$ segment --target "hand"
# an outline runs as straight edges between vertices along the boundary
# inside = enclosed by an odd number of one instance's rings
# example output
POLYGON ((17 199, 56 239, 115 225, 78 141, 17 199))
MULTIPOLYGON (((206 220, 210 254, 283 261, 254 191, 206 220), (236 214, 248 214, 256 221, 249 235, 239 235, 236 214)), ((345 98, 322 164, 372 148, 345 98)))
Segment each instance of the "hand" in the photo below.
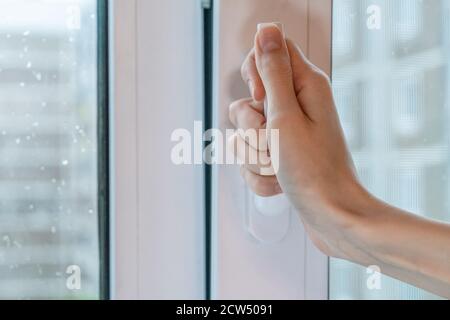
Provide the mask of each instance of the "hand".
MULTIPOLYGON (((309 234, 319 248, 329 255, 342 256, 342 252, 336 248, 341 236, 335 231, 339 227, 349 228, 352 219, 344 209, 350 202, 365 194, 356 177, 354 166, 346 145, 336 110, 329 80, 326 74, 309 62, 298 47, 290 40, 285 41, 282 33, 275 24, 266 24, 257 34, 254 48, 248 56, 242 67, 243 80, 248 84, 252 97, 233 103, 230 107, 230 119, 236 127, 246 130, 250 128, 261 129, 267 128, 268 134, 273 129, 279 130, 279 169, 276 176, 263 176, 259 174, 261 167, 245 164, 240 171, 252 190, 257 194, 263 196, 272 196, 284 192, 299 211, 309 234), (267 98, 268 108, 266 118, 264 114, 264 98, 267 98)), ((259 144, 246 146, 250 150, 264 152, 259 144)), ((245 143, 239 135, 234 135, 234 140, 245 143)))
MULTIPOLYGON (((254 192, 262 196, 271 196, 284 192, 297 209, 311 239, 325 254, 349 260, 366 266, 378 265, 384 273, 435 293, 450 298, 450 255, 446 254, 450 245, 450 225, 421 218, 388 205, 370 195, 359 183, 352 160, 347 148, 336 110, 329 79, 324 73, 308 61, 297 46, 290 40, 284 41, 282 33, 275 24, 267 24, 261 27, 255 39, 255 45, 242 66, 242 75, 250 90, 252 98, 234 102, 230 107, 230 120, 239 129, 266 129, 269 136, 272 129, 279 130, 279 168, 275 176, 262 176, 260 165, 244 165, 241 170, 243 177, 254 192), (263 111, 263 99, 267 99, 268 106, 267 115, 263 111)), ((267 154, 267 143, 272 157, 271 138, 251 144, 236 134, 231 141, 245 145, 248 150, 262 155, 267 154)))

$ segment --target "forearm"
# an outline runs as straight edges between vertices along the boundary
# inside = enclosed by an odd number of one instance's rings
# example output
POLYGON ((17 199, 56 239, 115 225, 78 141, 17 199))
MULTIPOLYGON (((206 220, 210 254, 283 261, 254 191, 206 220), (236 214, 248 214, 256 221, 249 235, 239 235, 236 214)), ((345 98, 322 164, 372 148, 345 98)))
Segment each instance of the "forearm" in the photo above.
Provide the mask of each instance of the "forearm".
POLYGON ((416 286, 445 297, 450 298, 450 225, 424 219, 397 209, 367 195, 359 204, 354 213, 356 217, 354 221, 355 228, 350 228, 346 237, 350 249, 343 253, 348 259, 367 266, 372 265, 377 265, 383 273, 416 286))

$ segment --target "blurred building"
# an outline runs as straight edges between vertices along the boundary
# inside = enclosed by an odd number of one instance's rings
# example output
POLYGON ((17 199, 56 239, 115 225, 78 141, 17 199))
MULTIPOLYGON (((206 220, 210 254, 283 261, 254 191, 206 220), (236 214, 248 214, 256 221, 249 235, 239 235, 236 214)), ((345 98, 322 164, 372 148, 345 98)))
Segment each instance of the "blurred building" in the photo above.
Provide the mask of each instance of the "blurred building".
MULTIPOLYGON (((333 60, 333 83, 341 119, 363 183, 376 195, 390 203, 418 214, 442 220, 450 220, 449 193, 449 95, 450 91, 449 72, 449 14, 450 2, 446 0, 334 0, 333 60), (372 30, 367 27, 368 7, 376 4, 381 10, 381 29, 372 30)), ((368 290, 366 283, 368 275, 365 269, 343 261, 331 260, 331 297, 337 299, 430 299, 432 295, 384 276, 381 290, 368 290)))
POLYGON ((81 298, 99 298, 99 272, 97 206, 96 109, 97 107, 96 0, 0 0, 0 299, 81 298), (71 264, 81 267, 81 290, 70 291, 66 285, 66 270, 71 264))

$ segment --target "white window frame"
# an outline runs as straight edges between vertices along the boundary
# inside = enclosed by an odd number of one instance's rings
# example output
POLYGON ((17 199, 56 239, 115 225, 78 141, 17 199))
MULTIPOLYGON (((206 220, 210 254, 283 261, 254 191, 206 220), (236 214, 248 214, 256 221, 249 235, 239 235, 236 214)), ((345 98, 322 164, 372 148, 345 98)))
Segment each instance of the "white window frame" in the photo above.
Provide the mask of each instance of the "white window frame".
MULTIPOLYGON (((192 128, 194 120, 203 120, 203 54, 202 13, 201 0, 110 0, 111 146, 111 289, 112 299, 206 299, 204 201, 204 170, 203 166, 176 168, 170 162, 170 131, 177 128, 192 128), (182 107, 174 112, 174 106, 182 107)), ((239 172, 216 166, 213 171, 212 279, 212 298, 259 298, 328 299, 328 259, 319 254, 303 233, 302 280, 297 289, 285 283, 276 283, 276 277, 269 282, 278 290, 287 290, 285 295, 264 294, 260 287, 249 288, 238 273, 230 280, 229 275, 233 265, 240 262, 228 260, 224 249, 232 242, 219 235, 233 227, 233 220, 227 220, 224 208, 218 208, 223 204, 217 195, 228 184, 223 178, 226 171, 235 180, 239 172), (230 291, 222 289, 224 282, 228 282, 230 291)), ((302 47, 313 62, 329 73, 331 69, 331 0, 297 0, 305 3, 306 31, 302 47)), ((214 127, 223 128, 227 118, 227 99, 221 89, 221 82, 224 53, 219 45, 222 40, 224 27, 220 9, 223 4, 274 0, 214 0, 215 27, 214 42, 214 127)), ((263 260, 271 257, 270 252, 260 256, 263 260)), ((234 23, 233 16, 227 23, 234 23)), ((228 249, 236 249, 231 245, 228 249)))
POLYGON ((111 290, 113 299, 204 299, 204 247, 203 166, 176 167, 170 162, 171 132, 178 128, 191 128, 195 120, 202 120, 203 103, 202 52, 202 31, 201 6, 199 0, 169 0, 159 1, 137 0, 111 0, 110 4, 111 102, 111 184, 111 290))
MULTIPOLYGON (((279 243, 266 245, 253 240, 245 229, 243 216, 248 208, 245 204, 248 190, 243 184, 236 167, 214 167, 213 176, 213 216, 212 299, 328 299, 328 259, 316 249, 305 233, 298 218, 293 213, 289 235, 279 243)), ((279 21, 284 23, 288 36, 299 42, 308 57, 316 64, 329 74, 331 70, 331 0, 298 0, 294 2, 280 2, 269 0, 216 0, 214 4, 214 69, 214 127, 223 130, 230 127, 227 107, 235 99, 248 97, 246 91, 242 97, 231 97, 229 84, 239 80, 239 68, 247 52, 242 49, 242 41, 248 41, 248 51, 251 47, 258 22, 279 21), (295 13, 290 12, 282 5, 291 5, 295 13), (298 30, 297 34, 288 32, 298 30)))

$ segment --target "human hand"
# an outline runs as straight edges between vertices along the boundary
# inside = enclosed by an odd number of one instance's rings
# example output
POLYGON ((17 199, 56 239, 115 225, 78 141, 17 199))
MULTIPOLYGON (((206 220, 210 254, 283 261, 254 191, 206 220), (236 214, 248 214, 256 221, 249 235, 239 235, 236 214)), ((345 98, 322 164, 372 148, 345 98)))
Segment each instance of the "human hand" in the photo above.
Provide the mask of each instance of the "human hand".
POLYGON ((247 153, 251 150, 262 155, 267 155, 267 143, 272 159, 278 159, 276 176, 263 176, 259 165, 244 164, 240 171, 249 186, 257 195, 270 196, 285 193, 299 213, 307 232, 318 248, 328 255, 349 260, 366 266, 377 265, 385 274, 446 297, 450 298, 450 257, 444 254, 450 246, 450 225, 422 218, 386 204, 370 195, 359 183, 352 160, 345 142, 335 105, 329 79, 325 74, 306 59, 299 48, 290 40, 285 41, 281 31, 275 24, 264 24, 260 29, 255 39, 255 44, 242 67, 243 78, 248 83, 252 98, 236 101, 230 107, 230 120, 239 129, 267 129, 267 140, 249 144, 237 134, 230 141, 246 145, 247 153), (273 129, 279 131, 278 155, 273 155, 270 134, 273 129), (264 112, 263 99, 267 99, 268 112, 264 112))
MULTIPOLYGON (((292 203, 298 210, 309 234, 318 247, 330 255, 340 256, 344 254, 335 248, 343 235, 336 231, 341 227, 348 228, 352 219, 344 209, 351 201, 356 202, 365 192, 358 182, 352 160, 347 148, 337 113, 329 80, 326 74, 309 62, 298 47, 290 40, 285 40, 282 31, 274 24, 264 24, 260 29, 255 39, 254 47, 242 66, 242 77, 249 87, 252 97, 234 102, 230 107, 230 119, 238 129, 266 129, 269 136, 272 130, 279 130, 279 155, 273 155, 270 136, 266 139, 272 158, 279 159, 277 174, 272 176, 261 175, 261 166, 247 163, 241 167, 241 173, 251 189, 260 196, 272 196, 282 193, 286 194, 292 203), (264 114, 264 99, 267 99, 267 114, 264 114)), ((235 134, 232 142, 246 144, 247 153, 254 152, 265 154, 264 143, 250 144, 245 142, 240 135, 235 134)))

